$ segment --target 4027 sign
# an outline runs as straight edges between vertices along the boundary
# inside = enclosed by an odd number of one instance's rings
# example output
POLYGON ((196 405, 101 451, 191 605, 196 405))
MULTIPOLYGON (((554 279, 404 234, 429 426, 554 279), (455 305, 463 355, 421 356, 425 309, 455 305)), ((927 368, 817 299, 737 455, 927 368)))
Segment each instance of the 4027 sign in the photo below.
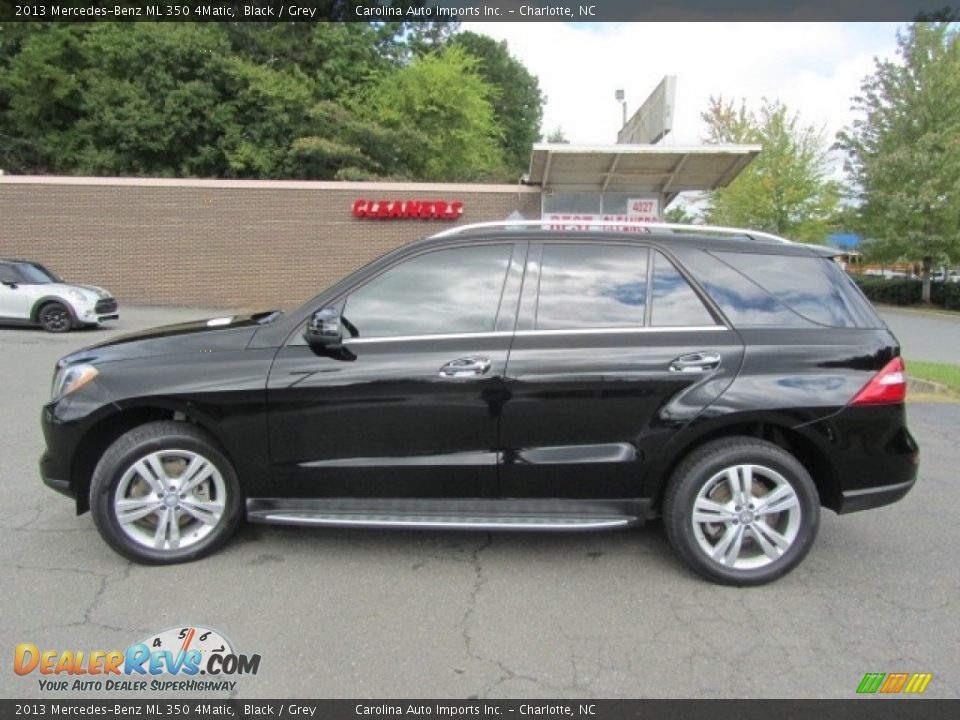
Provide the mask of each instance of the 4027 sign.
POLYGON ((660 222, 660 202, 658 198, 636 198, 627 200, 627 214, 632 222, 641 222, 656 223, 660 222))

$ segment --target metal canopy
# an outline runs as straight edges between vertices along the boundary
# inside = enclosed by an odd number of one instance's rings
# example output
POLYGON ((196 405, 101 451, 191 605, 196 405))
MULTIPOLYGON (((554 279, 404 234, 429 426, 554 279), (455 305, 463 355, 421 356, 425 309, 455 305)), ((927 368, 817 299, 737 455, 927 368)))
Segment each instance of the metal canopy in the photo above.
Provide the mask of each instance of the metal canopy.
POLYGON ((664 206, 680 192, 713 190, 728 185, 761 151, 760 145, 721 145, 674 147, 623 144, 590 146, 559 144, 538 144, 533 147, 528 182, 546 189, 588 192, 635 192, 639 194, 658 194, 664 196, 664 206))

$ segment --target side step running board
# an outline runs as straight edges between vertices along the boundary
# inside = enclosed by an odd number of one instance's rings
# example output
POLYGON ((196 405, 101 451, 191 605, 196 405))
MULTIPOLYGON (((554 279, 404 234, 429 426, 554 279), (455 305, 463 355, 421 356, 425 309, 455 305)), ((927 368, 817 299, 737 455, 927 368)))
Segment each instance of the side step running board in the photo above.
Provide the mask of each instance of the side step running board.
POLYGON ((650 513, 650 500, 634 498, 599 500, 548 498, 466 498, 454 499, 432 498, 248 498, 246 502, 247 519, 252 522, 275 524, 340 527, 443 529, 464 530, 507 530, 562 531, 616 529, 642 524, 650 513))
POLYGON ((248 512, 248 521, 272 524, 341 527, 430 529, 475 530, 524 530, 541 531, 560 530, 564 531, 624 528, 642 523, 639 517, 622 515, 598 516, 503 515, 457 515, 348 513, 344 512, 323 513, 303 511, 282 512, 260 511, 248 512))

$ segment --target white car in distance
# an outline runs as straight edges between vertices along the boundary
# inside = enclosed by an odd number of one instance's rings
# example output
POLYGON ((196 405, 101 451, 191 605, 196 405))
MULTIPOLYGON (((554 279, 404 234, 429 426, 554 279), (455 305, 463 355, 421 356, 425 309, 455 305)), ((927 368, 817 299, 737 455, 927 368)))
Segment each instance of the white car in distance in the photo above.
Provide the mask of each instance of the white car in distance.
POLYGON ((49 332, 61 333, 77 327, 96 326, 106 320, 113 320, 119 317, 117 300, 107 291, 98 287, 66 283, 42 265, 32 261, 0 259, 0 324, 38 326, 49 332))

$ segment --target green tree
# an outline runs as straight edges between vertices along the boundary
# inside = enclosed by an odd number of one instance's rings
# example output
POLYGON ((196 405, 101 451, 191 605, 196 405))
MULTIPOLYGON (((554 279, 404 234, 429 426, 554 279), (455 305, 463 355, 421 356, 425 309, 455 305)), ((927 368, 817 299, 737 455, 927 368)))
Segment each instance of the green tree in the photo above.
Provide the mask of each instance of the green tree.
POLYGON ((546 143, 557 144, 570 144, 561 126, 558 126, 548 134, 546 138, 546 143))
MULTIPOLYGON (((302 23, 278 21, 224 23, 235 52, 255 62, 273 64, 279 67, 297 66, 305 73, 319 73, 331 76, 338 72, 343 74, 343 81, 349 82, 365 75, 373 67, 400 66, 414 57, 437 50, 447 42, 460 25, 456 22, 358 22, 354 7, 363 3, 356 1, 330 0, 315 4, 318 14, 312 23, 302 23), (348 57, 351 63, 347 66, 340 61, 348 57)), ((427 2, 388 2, 395 7, 423 6, 427 2)))
POLYGON ((956 28, 946 23, 915 23, 897 37, 899 61, 876 59, 874 72, 861 83, 861 94, 854 99, 854 108, 860 116, 838 136, 838 145, 847 152, 847 164, 859 205, 858 230, 870 239, 867 249, 871 257, 886 261, 922 262, 924 267, 923 300, 930 301, 930 269, 932 262, 955 264, 960 258, 960 40, 956 28))
MULTIPOLYGON (((226 25, 215 23, 95 23, 62 25, 35 24, 18 34, 16 50, 5 60, 0 56, 0 165, 17 172, 173 176, 240 177, 288 177, 298 169, 291 141, 306 132, 310 108, 316 104, 320 84, 300 70, 298 63, 257 62, 258 52, 248 47, 246 56, 232 48, 226 25)), ((334 92, 329 82, 325 82, 323 90, 334 92)))
POLYGON ((517 60, 511 56, 505 41, 498 42, 488 37, 469 32, 461 32, 453 37, 452 44, 462 47, 471 55, 479 60, 476 70, 495 90, 492 100, 495 120, 502 132, 499 143, 508 170, 517 175, 527 171, 532 146, 539 138, 545 99, 540 90, 538 79, 534 76, 517 60))
POLYGON ((70 167, 76 156, 76 139, 71 136, 71 128, 82 112, 83 90, 81 80, 72 68, 79 64, 80 49, 90 26, 85 24, 48 26, 37 23, 9 24, 2 27, 2 53, 0 57, 0 166, 9 172, 32 173, 63 170, 70 167))
POLYGON ((60 157, 66 167, 53 169, 96 175, 220 175, 225 169, 225 155, 221 140, 231 119, 231 108, 224 106, 220 87, 222 62, 230 49, 224 34, 215 24, 134 24, 130 27, 114 23, 93 24, 78 47, 72 66, 67 66, 80 86, 78 111, 64 131, 71 150, 60 157))
POLYGON ((690 212, 688 207, 678 200, 668 208, 664 214, 664 222, 676 224, 696 224, 697 220, 696 215, 690 212))
POLYGON ((253 63, 284 72, 296 70, 310 77, 316 85, 317 97, 323 99, 338 99, 353 92, 357 87, 374 80, 398 67, 400 63, 396 56, 401 53, 390 50, 395 35, 383 25, 377 26, 356 22, 291 23, 287 22, 265 23, 225 23, 225 30, 231 44, 232 54, 253 63))
POLYGON ((501 132, 495 120, 492 103, 494 88, 480 76, 477 70, 478 60, 459 47, 454 45, 432 54, 426 55, 382 79, 360 102, 371 111, 371 117, 384 127, 400 132, 419 131, 425 140, 420 155, 423 164, 414 169, 417 179, 437 181, 468 181, 505 177, 503 156, 499 146, 501 132))
POLYGON ((424 161, 423 150, 429 140, 416 128, 391 129, 341 104, 331 101, 324 101, 315 105, 310 114, 311 134, 298 138, 292 146, 299 165, 297 175, 304 178, 347 180, 374 180, 379 179, 414 180, 424 161))
MULTIPOLYGON (((477 40, 470 46, 483 58, 451 40, 457 23, 347 22, 354 1, 326 0, 319 9, 329 23, 22 23, 0 26, 0 168, 13 173, 226 177, 385 178, 452 180, 516 180, 518 157, 525 168, 531 141, 524 133, 536 132, 539 121, 522 114, 525 102, 538 112, 540 99, 535 80, 500 45, 477 40), (506 130, 497 119, 517 121, 506 130)), ((421 0, 403 0, 396 5, 421 5, 421 0)))
POLYGON ((711 97, 708 109, 700 115, 708 127, 707 143, 755 143, 763 146, 760 155, 727 187, 709 193, 705 218, 708 224, 740 226, 771 232, 802 241, 822 243, 831 229, 840 196, 839 184, 828 178, 827 145, 823 132, 813 126, 803 125, 798 114, 792 114, 782 102, 764 100, 758 115, 750 111, 742 101, 739 107, 718 97, 711 97))
POLYGON ((240 177, 289 177, 294 174, 294 162, 291 148, 293 139, 304 131, 314 97, 311 80, 297 69, 283 72, 238 58, 232 57, 222 61, 222 82, 229 85, 225 90, 227 115, 221 143, 229 169, 225 174, 240 177))

